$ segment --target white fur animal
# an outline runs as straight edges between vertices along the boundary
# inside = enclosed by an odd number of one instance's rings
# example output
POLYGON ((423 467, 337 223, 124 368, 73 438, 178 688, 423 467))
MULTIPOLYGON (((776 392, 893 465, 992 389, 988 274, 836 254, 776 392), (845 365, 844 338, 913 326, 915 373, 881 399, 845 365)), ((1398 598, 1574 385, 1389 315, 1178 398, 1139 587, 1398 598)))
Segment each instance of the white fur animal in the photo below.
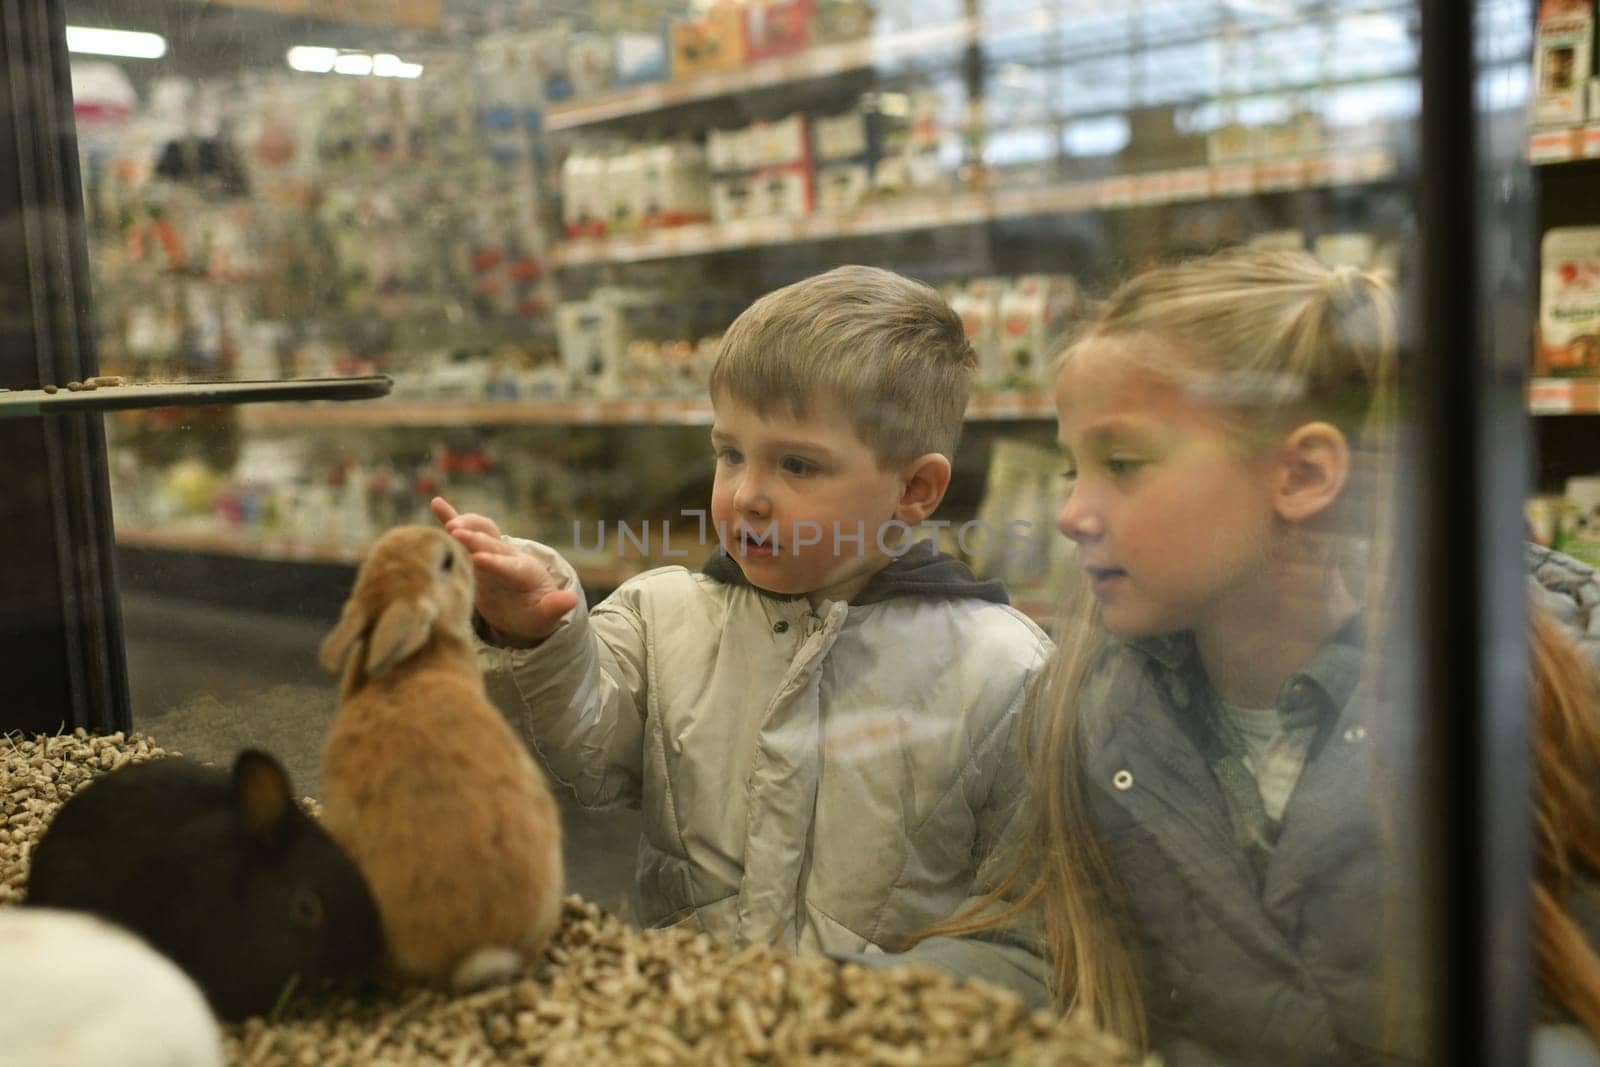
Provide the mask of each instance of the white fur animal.
POLYGON ((85 914, 49 908, 0 908, 0 1065, 11 1067, 222 1067, 224 1056, 219 1029, 201 990, 179 967, 123 928, 85 914))

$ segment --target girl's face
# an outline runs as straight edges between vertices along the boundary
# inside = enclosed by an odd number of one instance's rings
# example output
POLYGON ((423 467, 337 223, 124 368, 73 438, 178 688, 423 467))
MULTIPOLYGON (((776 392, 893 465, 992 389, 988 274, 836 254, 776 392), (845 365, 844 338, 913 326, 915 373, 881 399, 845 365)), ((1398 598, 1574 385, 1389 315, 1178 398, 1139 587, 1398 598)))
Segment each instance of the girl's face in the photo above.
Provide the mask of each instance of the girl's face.
POLYGON ((1090 339, 1069 358, 1058 377, 1055 395, 1068 489, 1056 526, 1079 547, 1077 562, 1086 572, 1106 626, 1121 637, 1151 636, 1235 621, 1259 602, 1281 525, 1273 505, 1274 466, 1269 457, 1249 455, 1215 410, 1178 387, 1132 367, 1153 365, 1181 366, 1192 357, 1180 346, 1150 335, 1090 339))

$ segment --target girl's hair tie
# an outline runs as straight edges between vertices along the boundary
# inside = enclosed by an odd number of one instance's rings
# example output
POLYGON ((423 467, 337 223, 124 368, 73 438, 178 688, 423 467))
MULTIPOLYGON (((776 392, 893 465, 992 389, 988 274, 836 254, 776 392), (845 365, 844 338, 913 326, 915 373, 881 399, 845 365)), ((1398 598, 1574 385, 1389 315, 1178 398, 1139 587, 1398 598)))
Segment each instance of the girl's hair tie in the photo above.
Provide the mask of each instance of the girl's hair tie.
POLYGON ((1362 299, 1362 275, 1358 269, 1349 265, 1342 265, 1333 269, 1327 283, 1327 293, 1334 309, 1342 314, 1354 309, 1362 299))

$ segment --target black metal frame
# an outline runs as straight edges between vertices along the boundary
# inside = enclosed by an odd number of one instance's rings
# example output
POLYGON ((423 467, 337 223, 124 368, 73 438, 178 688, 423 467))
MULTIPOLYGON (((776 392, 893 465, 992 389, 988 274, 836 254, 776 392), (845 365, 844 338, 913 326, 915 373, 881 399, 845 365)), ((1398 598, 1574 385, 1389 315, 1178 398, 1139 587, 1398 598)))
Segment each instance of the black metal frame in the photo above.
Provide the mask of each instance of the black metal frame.
POLYGON ((1420 831, 1425 871, 1421 898, 1435 1005, 1435 1062, 1522 1064, 1528 1056, 1532 979, 1530 934, 1532 849, 1526 619, 1520 506, 1529 468, 1524 392, 1536 266, 1525 131, 1495 129, 1481 110, 1477 13, 1483 1, 1423 0, 1421 26, 1422 147, 1414 313, 1416 361, 1407 391, 1417 430, 1413 445, 1418 511, 1411 521, 1418 578, 1415 646, 1419 655, 1420 831))
MULTIPOLYGON (((14 473, 0 498, 8 549, 0 554, 0 664, 8 700, 0 709, 0 730, 131 729, 121 616, 114 575, 112 529, 104 435, 98 414, 61 417, 13 420, 0 425, 0 454, 14 473)), ((0 260, 0 336, 0 387, 23 389, 95 376, 97 360, 91 328, 88 262, 63 8, 59 0, 0 0, 0 151, 14 163, 0 167, 0 226, 12 231, 23 254, 0 260)))

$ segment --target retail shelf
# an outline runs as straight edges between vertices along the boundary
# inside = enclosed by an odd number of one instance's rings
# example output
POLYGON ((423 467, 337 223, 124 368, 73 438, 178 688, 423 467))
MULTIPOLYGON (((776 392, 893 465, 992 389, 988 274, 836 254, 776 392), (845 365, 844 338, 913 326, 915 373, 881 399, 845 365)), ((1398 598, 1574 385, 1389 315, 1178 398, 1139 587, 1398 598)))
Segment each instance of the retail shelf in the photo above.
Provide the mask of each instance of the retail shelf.
POLYGON ((1545 377, 1530 379, 1528 390, 1528 409, 1532 415, 1565 415, 1600 414, 1600 378, 1558 378, 1545 377))
POLYGON ((571 240, 556 245, 551 261, 558 268, 679 258, 732 250, 987 223, 1007 219, 1206 200, 1319 187, 1358 185, 1386 180, 1395 174, 1395 158, 1386 151, 1307 155, 1226 165, 1193 167, 1063 183, 1042 188, 963 193, 942 197, 921 197, 869 202, 849 212, 692 225, 603 238, 571 240))
MULTIPOLYGON (((365 556, 365 548, 339 543, 263 538, 240 532, 212 529, 189 529, 150 525, 118 523, 115 528, 115 541, 128 547, 232 556, 269 562, 294 563, 324 563, 357 566, 365 556)), ((660 561, 609 559, 604 562, 585 562, 581 554, 566 551, 585 587, 609 590, 648 568, 660 565, 660 561)), ((1047 629, 1055 618, 1055 604, 1031 591, 1013 599, 1013 606, 1047 629)), ((686 565, 699 566, 701 559, 684 560, 686 565)))
MULTIPOLYGON (((248 428, 307 427, 457 427, 530 424, 581 425, 711 425, 713 412, 707 400, 685 398, 645 400, 547 399, 481 402, 383 402, 358 406, 306 405, 251 408, 240 413, 248 428)), ((967 413, 969 420, 998 421, 1053 418, 1053 400, 1048 394, 1035 392, 984 393, 973 398, 967 413)))
POLYGON ((1528 158, 1534 165, 1548 165, 1596 159, 1600 159, 1600 122, 1581 125, 1534 130, 1529 137, 1528 158))
POLYGON ((734 70, 710 73, 681 81, 656 83, 611 92, 548 107, 542 120, 547 130, 564 130, 652 112, 666 108, 828 77, 911 56, 966 46, 978 41, 985 28, 977 20, 967 19, 947 24, 813 48, 794 54, 762 61, 734 70))
MULTIPOLYGON (((227 530, 117 523, 114 533, 116 543, 123 546, 233 556, 270 562, 343 564, 356 567, 365 557, 368 545, 265 537, 227 530)), ((598 562, 586 562, 582 554, 568 552, 581 581, 590 587, 613 588, 630 577, 656 564, 643 559, 635 561, 611 558, 598 562)))

